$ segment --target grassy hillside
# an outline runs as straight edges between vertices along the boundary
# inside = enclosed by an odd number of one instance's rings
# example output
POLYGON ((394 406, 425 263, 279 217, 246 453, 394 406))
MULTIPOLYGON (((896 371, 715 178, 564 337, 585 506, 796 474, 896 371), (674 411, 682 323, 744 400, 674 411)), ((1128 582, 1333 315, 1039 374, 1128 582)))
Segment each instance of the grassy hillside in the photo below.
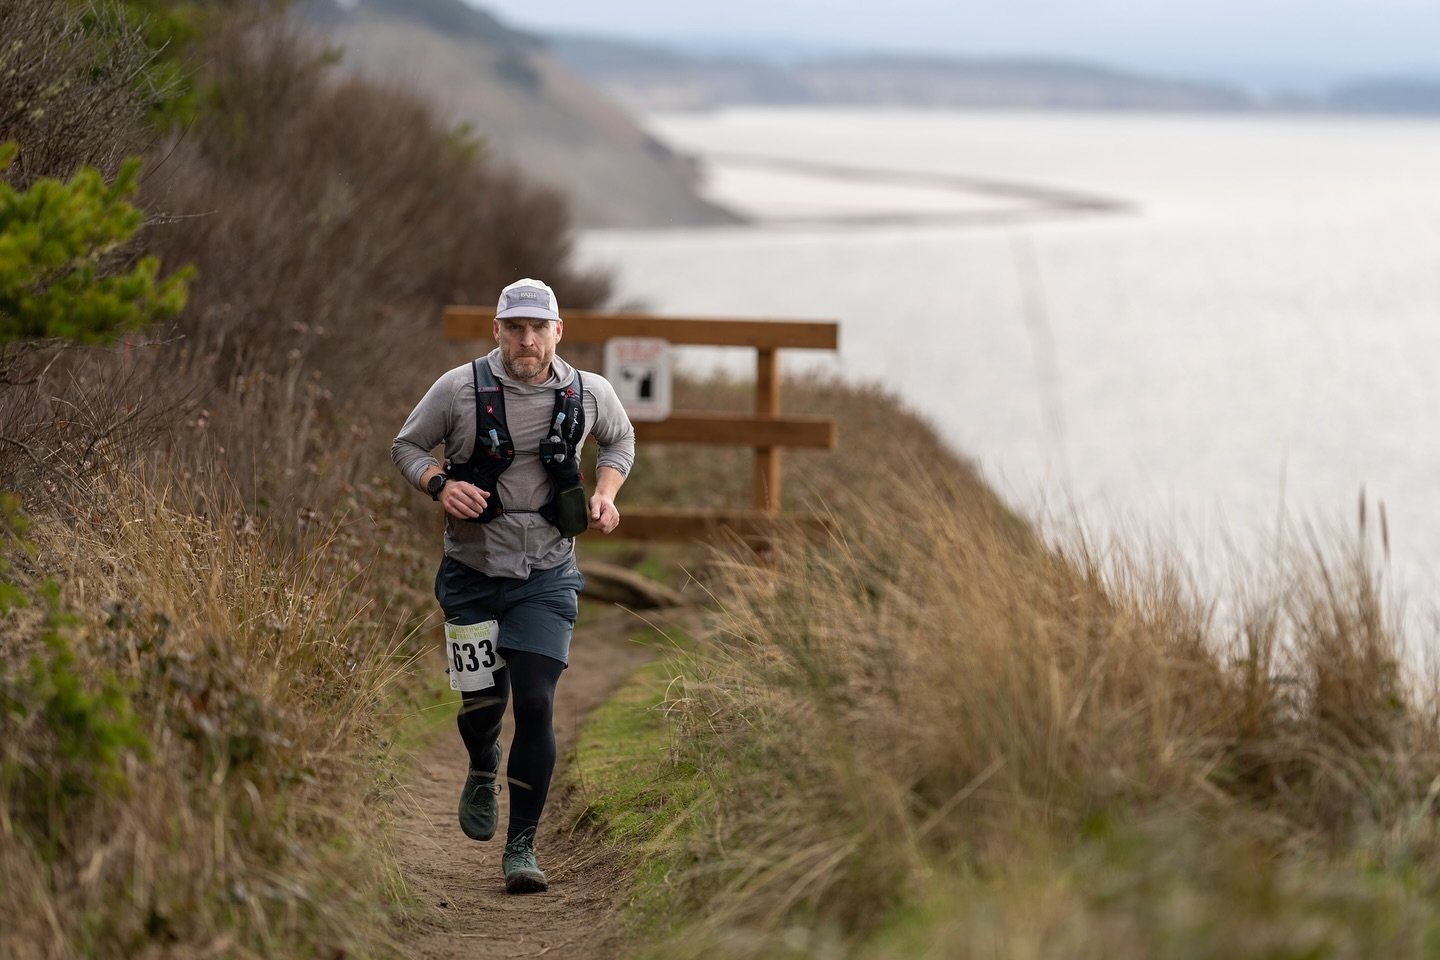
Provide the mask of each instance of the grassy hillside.
MULTIPOLYGON (((840 527, 835 541, 712 559, 719 608, 701 637, 677 637, 668 657, 597 718, 580 747, 588 819, 637 856, 631 927, 639 955, 674 957, 1428 957, 1440 942, 1435 804, 1440 722, 1434 688, 1405 672, 1397 610, 1386 594, 1378 533, 1363 518, 1356 539, 1255 562, 1228 597, 1199 594, 1177 560, 1120 545, 1075 544, 1058 550, 1038 542, 924 426, 883 397, 797 383, 786 395, 834 402, 841 427, 840 449, 793 468, 840 527)), ((700 463, 666 469, 674 496, 699 489, 700 463)), ((704 463, 704 476, 727 475, 744 466, 720 459, 704 463)))
MULTIPOLYGON (((883 394, 813 381, 785 384, 786 410, 834 414, 841 432, 836 452, 786 453, 787 507, 824 509, 840 527, 833 543, 787 546, 764 556, 717 554, 702 562, 718 607, 703 634, 673 637, 666 662, 644 673, 583 735, 574 787, 587 799, 585 818, 635 858, 631 927, 638 955, 713 957, 1428 957, 1439 941, 1435 804, 1440 722, 1432 680, 1415 672, 1385 578, 1386 529, 1363 509, 1350 537, 1302 538, 1293 553, 1238 559, 1231 592, 1200 592, 1178 558, 1144 543, 1041 544, 924 422, 883 394)), ((670 446, 644 452, 625 494, 638 502, 746 503, 749 453, 670 446)), ((746 409, 749 386, 722 382, 684 385, 686 408, 746 409)))
POLYGON ((548 185, 566 194, 578 222, 588 226, 677 226, 735 222, 735 217, 700 200, 695 191, 696 172, 689 162, 652 138, 625 111, 555 59, 536 38, 507 29, 487 15, 456 0, 430 0, 422 5, 368 0, 344 9, 329 0, 312 0, 298 8, 304 18, 345 51, 344 69, 391 82, 397 81, 426 95, 445 118, 470 124, 480 135, 488 156, 519 171, 528 181, 548 185))
MULTIPOLYGON (((395 956, 394 931, 407 906, 376 827, 394 800, 391 746, 418 688, 407 679, 427 644, 435 550, 432 506, 399 480, 388 461, 389 442, 412 403, 457 353, 438 338, 438 312, 447 301, 489 301, 502 284, 527 273, 548 278, 568 305, 599 305, 608 284, 569 266, 569 217, 562 199, 490 164, 473 138, 442 123, 420 97, 336 74, 330 56, 257 12, 188 6, 153 40, 184 65, 184 88, 127 83, 152 56, 138 6, 86 9, 57 0, 26 0, 0 10, 8 59, 28 81, 0 86, 0 141, 18 145, 9 186, 52 190, 89 162, 111 175, 123 155, 140 155, 144 229, 63 275, 119 275, 143 253, 194 271, 187 305, 174 323, 132 332, 109 347, 43 339, 0 343, 0 920, 0 956, 10 958, 395 956), (88 116, 83 138, 66 131, 74 115, 88 116)), ((0 312, 25 310, 50 279, 14 291, 16 251, 29 249, 8 205, 0 215, 0 312)))

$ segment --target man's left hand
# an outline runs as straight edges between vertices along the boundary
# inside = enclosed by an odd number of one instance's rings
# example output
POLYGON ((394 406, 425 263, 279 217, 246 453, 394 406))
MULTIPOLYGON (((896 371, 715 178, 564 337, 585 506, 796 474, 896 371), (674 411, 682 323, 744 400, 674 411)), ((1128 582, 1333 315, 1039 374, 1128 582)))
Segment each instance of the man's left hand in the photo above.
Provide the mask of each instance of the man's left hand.
POLYGON ((608 534, 614 531, 619 524, 620 516, 612 498, 598 493, 589 498, 589 528, 597 530, 604 534, 608 534))

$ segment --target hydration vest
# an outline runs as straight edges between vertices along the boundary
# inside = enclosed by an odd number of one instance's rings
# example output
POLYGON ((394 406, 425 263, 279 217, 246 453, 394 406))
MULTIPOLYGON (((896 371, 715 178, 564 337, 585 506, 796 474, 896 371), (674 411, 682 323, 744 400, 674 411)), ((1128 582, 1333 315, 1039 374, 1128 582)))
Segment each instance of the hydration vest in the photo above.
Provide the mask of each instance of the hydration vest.
MULTIPOLYGON (((494 376, 485 357, 472 361, 476 406, 476 440, 469 459, 461 464, 450 463, 447 476, 478 486, 489 494, 485 511, 467 522, 487 523, 507 512, 499 496, 498 478, 514 461, 516 452, 507 426, 503 388, 494 376)), ((583 385, 578 369, 569 385, 556 389, 554 408, 549 428, 537 453, 551 482, 551 497, 537 512, 550 523, 557 526, 556 500, 559 492, 581 484, 579 464, 580 445, 584 434, 583 385)))

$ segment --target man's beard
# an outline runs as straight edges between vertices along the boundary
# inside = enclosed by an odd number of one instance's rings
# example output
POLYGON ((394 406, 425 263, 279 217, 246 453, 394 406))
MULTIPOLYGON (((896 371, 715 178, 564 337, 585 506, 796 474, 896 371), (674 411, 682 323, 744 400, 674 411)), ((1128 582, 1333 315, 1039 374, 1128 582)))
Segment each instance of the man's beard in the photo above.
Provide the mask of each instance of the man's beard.
POLYGON ((504 359, 507 371, 514 379, 527 380, 535 379, 547 369, 548 364, 541 356, 517 356, 504 359))

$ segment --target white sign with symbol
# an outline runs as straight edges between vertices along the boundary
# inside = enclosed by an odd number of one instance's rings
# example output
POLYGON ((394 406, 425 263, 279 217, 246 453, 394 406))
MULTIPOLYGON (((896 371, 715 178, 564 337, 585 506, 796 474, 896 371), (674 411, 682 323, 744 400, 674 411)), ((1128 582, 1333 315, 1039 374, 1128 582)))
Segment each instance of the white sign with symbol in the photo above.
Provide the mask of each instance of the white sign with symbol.
POLYGON ((621 337, 608 339, 605 348, 605 375, 614 387, 629 417, 635 421, 655 422, 667 419, 671 414, 672 372, 671 348, 668 341, 660 338, 621 337))

